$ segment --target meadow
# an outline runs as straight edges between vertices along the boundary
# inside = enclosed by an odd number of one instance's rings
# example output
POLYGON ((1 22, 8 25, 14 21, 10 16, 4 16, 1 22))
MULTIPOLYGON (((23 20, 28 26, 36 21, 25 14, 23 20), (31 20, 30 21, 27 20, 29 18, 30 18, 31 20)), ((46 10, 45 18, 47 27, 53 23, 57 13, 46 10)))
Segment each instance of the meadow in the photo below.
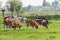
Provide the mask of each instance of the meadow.
MULTIPOLYGON (((16 30, 12 29, 4 29, 3 24, 3 18, 4 17, 0 16, 0 40, 60 40, 60 19, 57 20, 53 19, 49 20, 49 22, 53 22, 49 24, 48 29, 47 29, 41 25, 39 25, 39 28, 37 30, 31 27, 27 28, 25 23, 22 23, 22 27, 19 31, 18 27, 16 30)), ((24 17, 26 15, 27 16, 25 13, 24 17)), ((7 13, 7 15, 8 15, 8 14, 7 13)))

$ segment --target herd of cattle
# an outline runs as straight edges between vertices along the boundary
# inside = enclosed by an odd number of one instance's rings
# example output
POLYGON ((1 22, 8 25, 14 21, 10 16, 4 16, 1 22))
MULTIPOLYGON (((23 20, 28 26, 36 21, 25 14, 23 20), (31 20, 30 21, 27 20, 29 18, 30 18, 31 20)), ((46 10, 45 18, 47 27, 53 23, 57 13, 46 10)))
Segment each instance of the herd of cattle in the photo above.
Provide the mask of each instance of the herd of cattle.
POLYGON ((38 29, 38 25, 42 25, 47 28, 48 28, 48 25, 49 23, 47 19, 40 17, 42 18, 30 19, 20 17, 12 16, 14 17, 8 16, 6 17, 4 17, 3 24, 4 24, 4 28, 10 28, 8 29, 12 28, 16 29, 18 26, 19 30, 22 26, 22 22, 24 22, 25 23, 27 27, 32 26, 34 28, 38 29))

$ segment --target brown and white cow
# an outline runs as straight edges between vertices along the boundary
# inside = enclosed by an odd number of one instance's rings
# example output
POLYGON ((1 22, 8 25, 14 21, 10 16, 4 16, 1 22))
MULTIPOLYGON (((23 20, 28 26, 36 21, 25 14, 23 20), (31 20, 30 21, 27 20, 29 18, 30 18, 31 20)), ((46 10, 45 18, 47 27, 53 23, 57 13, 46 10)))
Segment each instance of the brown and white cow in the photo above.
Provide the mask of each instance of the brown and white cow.
POLYGON ((34 28, 34 26, 37 30, 38 28, 38 22, 37 24, 36 20, 32 19, 27 19, 26 22, 28 28, 30 25, 34 28))
POLYGON ((17 19, 16 19, 9 17, 5 17, 3 22, 4 24, 4 28, 6 25, 6 28, 12 28, 16 29, 17 26, 20 30, 21 27, 21 24, 19 20, 17 19))
POLYGON ((42 19, 36 19, 36 23, 37 22, 41 25, 42 25, 47 28, 48 28, 48 24, 47 24, 46 20, 42 19))

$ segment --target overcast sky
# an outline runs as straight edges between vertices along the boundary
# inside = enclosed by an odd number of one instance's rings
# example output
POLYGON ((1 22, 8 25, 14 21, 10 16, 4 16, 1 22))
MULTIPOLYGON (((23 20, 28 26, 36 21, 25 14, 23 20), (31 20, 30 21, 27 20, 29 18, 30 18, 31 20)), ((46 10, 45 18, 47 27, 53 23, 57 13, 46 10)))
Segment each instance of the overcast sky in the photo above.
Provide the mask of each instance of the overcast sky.
MULTIPOLYGON (((42 5, 43 0, 22 0, 23 6, 34 5, 32 6, 42 5)), ((46 0, 46 1, 51 3, 52 2, 55 0, 46 0)))
MULTIPOLYGON (((42 5, 43 0, 21 0, 23 4, 23 7, 30 5, 34 6, 41 5, 42 5)), ((0 1, 2 1, 3 5, 4 6, 7 0, 1 0, 0 1)), ((54 0, 45 0, 48 2, 52 3, 54 0)))

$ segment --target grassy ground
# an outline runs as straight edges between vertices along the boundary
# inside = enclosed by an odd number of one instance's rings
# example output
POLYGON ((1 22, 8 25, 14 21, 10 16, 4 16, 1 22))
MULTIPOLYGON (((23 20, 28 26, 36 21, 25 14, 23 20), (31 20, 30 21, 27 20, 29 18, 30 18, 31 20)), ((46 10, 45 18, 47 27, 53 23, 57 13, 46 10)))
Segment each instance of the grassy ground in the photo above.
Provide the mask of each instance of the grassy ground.
POLYGON ((3 19, 0 15, 0 40, 60 40, 60 20, 48 20, 52 22, 49 26, 49 28, 47 29, 44 27, 40 25, 39 24, 39 29, 38 30, 34 29, 31 27, 27 28, 25 24, 23 22, 22 25, 23 25, 21 29, 22 30, 18 30, 18 27, 16 30, 10 29, 12 30, 8 29, 4 29, 3 26, 2 22, 3 20, 3 19))

